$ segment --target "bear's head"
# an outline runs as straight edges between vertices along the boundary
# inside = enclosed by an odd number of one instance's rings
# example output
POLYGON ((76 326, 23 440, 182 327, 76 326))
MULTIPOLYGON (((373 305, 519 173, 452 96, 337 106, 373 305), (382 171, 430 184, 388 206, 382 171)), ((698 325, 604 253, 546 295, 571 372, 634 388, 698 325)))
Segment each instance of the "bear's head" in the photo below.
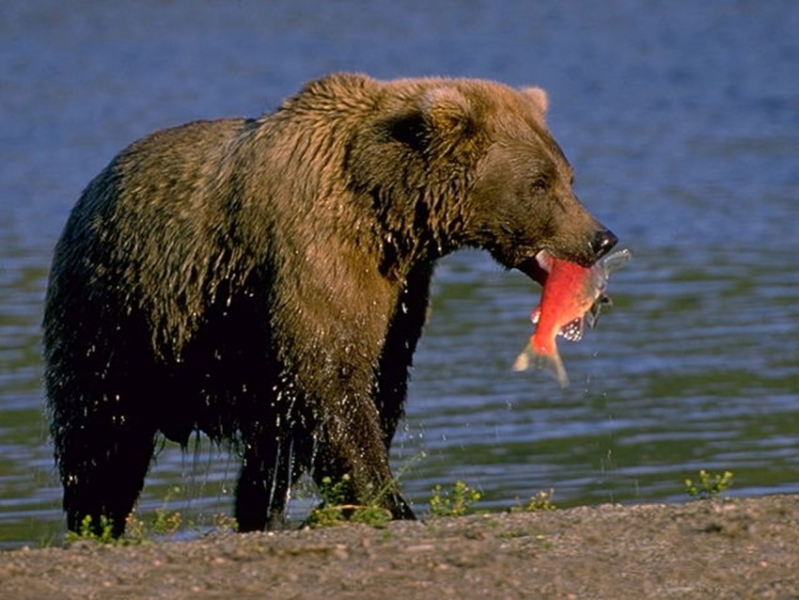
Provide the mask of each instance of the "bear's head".
POLYGON ((349 76, 342 81, 356 94, 350 94, 349 106, 356 106, 360 122, 352 125, 345 155, 349 188, 370 204, 385 229, 380 236, 396 257, 422 252, 434 258, 464 246, 486 249, 504 267, 515 268, 540 281, 539 256, 544 252, 588 267, 611 249, 618 239, 587 212, 573 192, 573 170, 546 126, 547 94, 539 88, 514 89, 484 80, 423 78, 378 82, 362 76, 349 76))
MULTIPOLYGON (((615 235, 592 216, 583 206, 573 191, 574 173, 563 152, 548 130, 545 122, 548 100, 546 92, 539 88, 510 89, 504 86, 482 82, 470 82, 458 91, 462 118, 474 122, 476 115, 482 131, 481 153, 463 203, 464 217, 474 237, 468 243, 487 249, 503 265, 517 269, 540 281, 541 252, 546 252, 556 257, 589 266, 609 251, 618 241, 615 235)), ((456 94, 447 92, 452 100, 456 94)))

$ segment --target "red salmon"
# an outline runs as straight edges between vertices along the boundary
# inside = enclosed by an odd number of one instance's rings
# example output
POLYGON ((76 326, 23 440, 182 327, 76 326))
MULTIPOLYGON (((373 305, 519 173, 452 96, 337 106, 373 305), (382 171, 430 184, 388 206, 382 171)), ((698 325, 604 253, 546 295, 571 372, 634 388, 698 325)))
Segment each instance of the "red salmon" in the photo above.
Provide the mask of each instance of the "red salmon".
POLYGON ((621 250, 601 259, 592 267, 584 267, 574 263, 558 259, 545 252, 540 253, 536 259, 545 272, 541 301, 531 314, 531 320, 537 327, 529 342, 515 362, 514 369, 519 371, 527 369, 531 364, 552 372, 563 387, 568 386, 568 378, 557 348, 556 337, 561 335, 570 341, 577 341, 581 339, 586 319, 592 327, 602 305, 610 302, 605 293, 608 275, 631 258, 630 250, 621 250))

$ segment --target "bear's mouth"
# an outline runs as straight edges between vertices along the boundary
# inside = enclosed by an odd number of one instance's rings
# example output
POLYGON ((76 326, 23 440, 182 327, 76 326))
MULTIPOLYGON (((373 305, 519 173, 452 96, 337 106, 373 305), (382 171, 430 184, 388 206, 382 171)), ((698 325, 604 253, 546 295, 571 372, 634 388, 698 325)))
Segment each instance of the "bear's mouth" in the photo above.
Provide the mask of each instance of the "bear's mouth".
POLYGON ((516 268, 523 273, 544 287, 551 265, 551 261, 552 255, 546 250, 541 250, 534 255, 523 260, 516 268))
POLYGON ((538 283, 543 287, 546 283, 547 277, 550 272, 553 258, 557 258, 578 264, 587 268, 591 268, 596 261, 584 265, 583 261, 564 259, 556 255, 545 249, 543 249, 532 255, 522 260, 516 267, 520 271, 538 283))

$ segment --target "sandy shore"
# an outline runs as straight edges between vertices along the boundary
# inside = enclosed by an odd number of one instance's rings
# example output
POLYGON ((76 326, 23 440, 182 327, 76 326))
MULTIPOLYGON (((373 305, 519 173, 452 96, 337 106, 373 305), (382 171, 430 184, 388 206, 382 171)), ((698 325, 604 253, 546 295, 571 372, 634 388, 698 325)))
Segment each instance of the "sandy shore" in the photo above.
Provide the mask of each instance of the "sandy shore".
POLYGON ((720 501, 695 501, 680 505, 600 506, 531 513, 495 514, 391 524, 384 530, 358 525, 276 533, 215 535, 188 542, 149 542, 133 546, 111 546, 82 541, 68 548, 29 549, 0 553, 0 598, 20 600, 187 598, 372 599, 473 598, 596 599, 799 599, 799 496, 769 496, 760 498, 720 501))

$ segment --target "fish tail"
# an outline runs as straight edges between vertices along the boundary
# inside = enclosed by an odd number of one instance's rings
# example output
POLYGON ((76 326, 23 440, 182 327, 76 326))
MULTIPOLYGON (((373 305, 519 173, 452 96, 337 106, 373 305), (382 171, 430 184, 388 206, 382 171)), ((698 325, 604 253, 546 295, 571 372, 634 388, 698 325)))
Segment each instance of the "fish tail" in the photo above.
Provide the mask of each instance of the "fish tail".
POLYGON ((569 382, 565 368, 558 352, 550 354, 535 354, 533 365, 538 368, 546 371, 554 375, 561 387, 566 388, 569 382))
POLYGON ((517 357, 513 367, 515 371, 522 371, 526 370, 532 366, 546 371, 555 376, 561 387, 567 387, 569 382, 565 368, 558 352, 546 353, 537 352, 532 344, 528 343, 521 353, 517 357))

